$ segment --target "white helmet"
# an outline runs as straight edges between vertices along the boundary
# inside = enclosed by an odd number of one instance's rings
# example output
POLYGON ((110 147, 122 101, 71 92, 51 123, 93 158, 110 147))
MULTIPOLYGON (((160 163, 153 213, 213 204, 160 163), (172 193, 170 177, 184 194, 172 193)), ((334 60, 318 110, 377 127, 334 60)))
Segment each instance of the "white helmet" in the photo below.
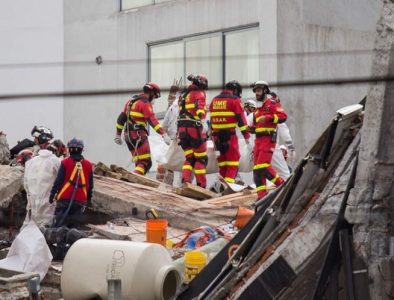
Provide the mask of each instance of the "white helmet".
POLYGON ((244 104, 244 106, 248 106, 253 108, 257 108, 257 104, 255 100, 251 99, 248 99, 244 104))
POLYGON ((267 93, 271 92, 270 91, 269 87, 269 83, 265 81, 261 80, 257 81, 251 84, 250 86, 252 89, 254 93, 256 89, 260 87, 262 88, 266 88, 267 89, 267 93))
POLYGON ((50 141, 52 138, 53 140, 53 135, 52 131, 48 128, 43 126, 34 126, 34 127, 31 132, 32 137, 37 138, 40 145, 50 141))

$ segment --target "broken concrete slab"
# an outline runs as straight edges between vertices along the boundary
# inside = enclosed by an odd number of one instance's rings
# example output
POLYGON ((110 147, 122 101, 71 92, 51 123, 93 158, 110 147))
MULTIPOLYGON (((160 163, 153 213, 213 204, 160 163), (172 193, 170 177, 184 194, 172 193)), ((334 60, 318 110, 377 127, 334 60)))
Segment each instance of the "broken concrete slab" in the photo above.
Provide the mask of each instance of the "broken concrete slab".
POLYGON ((9 146, 7 141, 6 136, 1 130, 0 133, 0 164, 8 164, 10 160, 10 155, 9 146))
POLYGON ((13 167, 5 165, 0 165, 0 207, 7 207, 11 201, 14 196, 20 192, 23 188, 23 179, 24 169, 21 167, 13 167))
POLYGON ((106 177, 95 176, 95 187, 93 195, 93 205, 95 210, 118 217, 129 217, 133 216, 141 219, 145 219, 145 211, 149 209, 154 208, 159 214, 161 218, 167 219, 170 225, 177 228, 189 230, 205 225, 215 227, 230 222, 236 214, 236 208, 232 207, 220 207, 184 197, 176 194, 139 184, 126 182, 106 177))

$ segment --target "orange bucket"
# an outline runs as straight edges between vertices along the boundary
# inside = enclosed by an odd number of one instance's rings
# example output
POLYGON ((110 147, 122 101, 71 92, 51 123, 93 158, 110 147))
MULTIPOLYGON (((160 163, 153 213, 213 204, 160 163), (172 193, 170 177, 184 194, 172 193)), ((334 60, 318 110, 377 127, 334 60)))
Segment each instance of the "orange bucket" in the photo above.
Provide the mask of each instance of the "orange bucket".
POLYGON ((254 215, 256 213, 252 210, 248 209, 244 207, 238 207, 237 214, 235 218, 235 221, 234 226, 235 226, 240 229, 242 229, 250 220, 254 215))
POLYGON ((146 240, 147 242, 160 244, 166 247, 168 221, 165 219, 150 219, 146 221, 146 240))

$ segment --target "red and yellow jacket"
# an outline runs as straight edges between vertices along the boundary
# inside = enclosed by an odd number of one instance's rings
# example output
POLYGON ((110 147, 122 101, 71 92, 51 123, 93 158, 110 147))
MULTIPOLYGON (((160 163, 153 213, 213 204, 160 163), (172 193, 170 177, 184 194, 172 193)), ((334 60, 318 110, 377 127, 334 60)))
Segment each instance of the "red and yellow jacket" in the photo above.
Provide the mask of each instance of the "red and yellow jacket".
POLYGON ((125 123, 128 122, 129 130, 148 130, 148 124, 158 133, 162 135, 164 132, 153 111, 152 103, 146 98, 144 94, 140 94, 135 96, 131 99, 127 101, 125 105, 123 110, 118 117, 117 122, 116 129, 118 134, 120 135, 125 126, 125 123), (128 119, 127 114, 130 114, 128 119))
POLYGON ((287 118, 287 115, 281 106, 279 98, 269 96, 263 103, 262 107, 257 108, 253 115, 253 126, 256 136, 263 135, 268 135, 276 132, 277 124, 285 122, 287 118))
POLYGON ((179 101, 180 119, 188 117, 195 120, 199 121, 205 119, 206 115, 206 96, 205 91, 200 89, 195 85, 191 84, 188 88, 188 91, 184 97, 179 101))
POLYGON ((246 140, 250 137, 248 130, 247 123, 244 111, 242 107, 240 98, 232 94, 232 92, 228 90, 223 90, 220 94, 213 99, 210 105, 210 117, 211 127, 213 132, 217 132, 220 130, 227 130, 235 132, 237 125, 240 129, 246 140))

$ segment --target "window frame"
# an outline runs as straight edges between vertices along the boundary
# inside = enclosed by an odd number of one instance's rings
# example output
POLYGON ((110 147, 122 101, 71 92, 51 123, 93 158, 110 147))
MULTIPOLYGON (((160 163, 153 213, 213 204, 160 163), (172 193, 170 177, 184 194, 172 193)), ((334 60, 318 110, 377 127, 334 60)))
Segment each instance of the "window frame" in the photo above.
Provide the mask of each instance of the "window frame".
MULTIPOLYGON (((182 75, 183 79, 183 83, 186 84, 186 80, 185 76, 187 76, 186 71, 186 43, 190 41, 207 38, 215 36, 220 36, 222 45, 221 58, 222 63, 221 66, 222 71, 221 74, 221 85, 224 87, 226 79, 226 33, 246 31, 252 29, 259 29, 259 22, 245 25, 232 27, 230 28, 218 30, 213 30, 208 32, 192 34, 173 38, 147 42, 146 44, 147 46, 147 82, 151 81, 152 70, 151 53, 151 47, 157 46, 164 45, 177 42, 183 42, 183 70, 184 74, 182 75)), ((166 112, 160 112, 156 115, 160 116, 166 112)))

